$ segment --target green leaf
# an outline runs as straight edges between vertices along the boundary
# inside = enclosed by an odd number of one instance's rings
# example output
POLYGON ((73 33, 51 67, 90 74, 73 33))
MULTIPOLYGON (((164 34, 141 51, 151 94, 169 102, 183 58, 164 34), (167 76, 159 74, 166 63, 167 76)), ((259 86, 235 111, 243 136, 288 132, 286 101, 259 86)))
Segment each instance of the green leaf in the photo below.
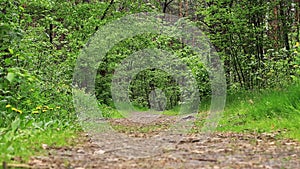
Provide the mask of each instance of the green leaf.
POLYGON ((10 54, 14 54, 14 53, 13 49, 9 49, 11 48, 8 49, 10 54))
POLYGON ((6 58, 5 61, 5 62, 8 66, 9 64, 10 66, 11 60, 10 58, 6 58))
POLYGON ((10 82, 12 82, 15 76, 15 74, 10 72, 9 72, 6 77, 6 79, 10 82))
POLYGON ((21 119, 17 118, 11 123, 12 131, 16 131, 17 129, 20 125, 20 120, 21 119))

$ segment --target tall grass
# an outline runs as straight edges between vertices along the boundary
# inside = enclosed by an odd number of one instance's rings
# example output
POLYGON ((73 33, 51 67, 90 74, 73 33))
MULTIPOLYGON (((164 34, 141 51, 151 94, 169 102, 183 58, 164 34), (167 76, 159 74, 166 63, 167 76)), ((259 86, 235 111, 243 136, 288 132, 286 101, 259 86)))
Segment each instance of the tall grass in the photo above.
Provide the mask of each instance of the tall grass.
POLYGON ((226 131, 230 130, 239 132, 244 131, 267 132, 282 130, 286 131, 283 135, 290 138, 294 138, 300 140, 300 83, 296 83, 282 89, 272 89, 261 91, 251 91, 229 95, 227 98, 227 102, 223 117, 217 130, 226 131))

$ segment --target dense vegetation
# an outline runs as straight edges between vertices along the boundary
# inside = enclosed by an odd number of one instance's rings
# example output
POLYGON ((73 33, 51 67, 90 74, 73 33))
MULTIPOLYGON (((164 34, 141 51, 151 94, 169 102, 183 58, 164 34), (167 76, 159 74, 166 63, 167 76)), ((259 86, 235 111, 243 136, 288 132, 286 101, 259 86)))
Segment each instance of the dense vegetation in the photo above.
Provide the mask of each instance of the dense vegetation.
MULTIPOLYGON (((300 115, 299 85, 297 83, 300 73, 300 0, 273 0, 269 1, 259 0, 250 1, 246 0, 199 0, 195 1, 185 0, 131 0, 127 1, 113 0, 71 0, 67 1, 59 0, 42 0, 38 1, 30 0, 1 0, 0 5, 0 134, 0 159, 32 153, 32 142, 39 146, 43 143, 48 144, 56 144, 48 139, 55 137, 58 144, 65 144, 64 139, 80 129, 77 123, 72 97, 72 84, 73 70, 80 51, 94 33, 109 22, 129 14, 144 12, 152 12, 172 14, 190 20, 208 36, 215 47, 221 59, 224 63, 229 99, 225 114, 226 118, 221 123, 240 124, 239 130, 255 127, 250 123, 262 124, 259 128, 264 128, 262 119, 268 119, 268 127, 276 125, 272 128, 293 128, 292 137, 299 138, 299 134, 296 130, 300 115), (294 119, 295 125, 287 125, 290 119, 294 119), (233 120, 228 120, 230 116, 233 120)), ((124 58, 139 50, 147 48, 158 48, 171 52, 180 58, 188 65, 196 79, 201 98, 209 99, 210 93, 210 83, 208 73, 204 65, 195 58, 196 54, 188 46, 177 40, 161 35, 148 33, 124 40, 107 53, 104 60, 99 66, 95 84, 95 93, 106 117, 112 117, 116 115, 110 89, 114 71, 124 58)), ((149 69, 138 73, 130 85, 130 100, 137 108, 144 109, 151 107, 149 100, 150 94, 156 87, 164 92, 164 99, 168 102, 164 105, 167 110, 176 109, 180 104, 180 93, 178 85, 166 72, 156 69, 149 69)), ((162 105, 157 105, 156 109, 161 110, 162 105)))

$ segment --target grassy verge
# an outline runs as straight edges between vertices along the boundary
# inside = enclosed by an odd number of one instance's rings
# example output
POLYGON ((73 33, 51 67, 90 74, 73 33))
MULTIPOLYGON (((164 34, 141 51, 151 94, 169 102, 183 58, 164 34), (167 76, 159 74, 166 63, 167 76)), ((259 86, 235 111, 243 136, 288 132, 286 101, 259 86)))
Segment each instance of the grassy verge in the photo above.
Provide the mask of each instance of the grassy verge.
POLYGON ((32 155, 46 155, 46 147, 66 146, 70 146, 74 144, 71 140, 74 140, 78 134, 78 132, 69 129, 61 130, 55 130, 49 129, 44 131, 34 131, 36 132, 28 131, 22 131, 22 133, 28 132, 27 133, 10 141, 6 143, 0 147, 1 156, 0 157, 1 161, 16 163, 22 163, 27 162, 32 155))
POLYGON ((300 141, 300 84, 298 83, 283 89, 279 89, 265 90, 261 92, 246 92, 227 96, 227 102, 225 110, 222 118, 219 124, 218 131, 228 131, 243 132, 247 131, 252 132, 261 132, 284 131, 281 135, 284 137, 296 139, 300 141))
POLYGON ((72 140, 76 137, 77 133, 76 131, 72 130, 54 130, 48 129, 50 130, 42 131, 31 132, 27 131, 21 131, 23 132, 27 132, 29 133, 23 135, 23 136, 16 138, 12 141, 10 142, 6 142, 5 145, 1 146, 0 149, 1 155, 0 157, 1 161, 10 161, 15 160, 15 162, 24 162, 28 161, 30 156, 35 155, 45 155, 46 151, 44 150, 48 147, 57 146, 68 146, 73 145, 72 140))
MULTIPOLYGON (((282 137, 295 139, 300 141, 300 84, 298 83, 281 89, 274 89, 259 91, 248 91, 232 94, 227 96, 226 106, 222 117, 216 131, 250 132, 258 132, 256 133, 282 131, 278 136, 282 137)), ((210 99, 204 99, 200 107, 200 116, 205 116, 210 107, 210 99)), ((179 111, 179 106, 171 110, 166 111, 162 114, 169 115, 176 115, 179 111)), ((195 124, 200 129, 204 121, 200 121, 195 124)), ((153 131, 155 127, 150 130, 148 125, 145 129, 141 128, 138 130, 153 131)), ((114 109, 112 115, 118 115, 114 109)), ((119 130, 123 126, 117 126, 119 130)), ((199 131, 196 127, 195 132, 199 131)), ((125 125, 123 129, 127 129, 125 125)), ((106 111, 108 114, 110 111, 106 111)))
POLYGON ((74 117, 72 118, 66 115, 66 112, 61 111, 61 117, 53 115, 56 113, 50 114, 45 113, 43 114, 33 115, 23 114, 15 116, 14 120, 6 127, 0 128, 0 162, 15 163, 21 163, 28 162, 30 156, 37 155, 46 155, 46 147, 66 146, 70 146, 74 144, 73 142, 80 132, 81 132, 80 127, 75 121, 74 117))

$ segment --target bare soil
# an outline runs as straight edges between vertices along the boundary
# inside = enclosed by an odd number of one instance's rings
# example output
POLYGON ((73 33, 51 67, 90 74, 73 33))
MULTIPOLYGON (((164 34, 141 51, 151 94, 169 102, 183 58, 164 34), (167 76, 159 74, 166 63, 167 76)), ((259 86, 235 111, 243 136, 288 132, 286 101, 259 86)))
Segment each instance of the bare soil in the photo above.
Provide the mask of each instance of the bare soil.
POLYGON ((28 165, 34 168, 51 168, 86 169, 90 168, 105 169, 105 168, 112 169, 116 168, 123 169, 129 169, 136 168, 141 169, 145 168, 154 169, 160 169, 165 168, 169 169, 176 168, 212 168, 216 169, 221 168, 235 169, 244 168, 276 168, 280 169, 285 168, 295 169, 300 168, 300 143, 296 141, 288 139, 280 139, 276 136, 281 132, 269 133, 227 133, 216 132, 209 134, 159 134, 168 128, 168 124, 174 121, 170 118, 160 117, 149 124, 134 122, 127 119, 114 119, 109 122, 114 126, 125 126, 116 132, 93 135, 83 133, 79 140, 76 140, 79 144, 73 147, 46 147, 48 154, 47 156, 32 157, 28 165), (149 125, 160 126, 151 131, 151 129, 144 131, 139 129, 149 125))

